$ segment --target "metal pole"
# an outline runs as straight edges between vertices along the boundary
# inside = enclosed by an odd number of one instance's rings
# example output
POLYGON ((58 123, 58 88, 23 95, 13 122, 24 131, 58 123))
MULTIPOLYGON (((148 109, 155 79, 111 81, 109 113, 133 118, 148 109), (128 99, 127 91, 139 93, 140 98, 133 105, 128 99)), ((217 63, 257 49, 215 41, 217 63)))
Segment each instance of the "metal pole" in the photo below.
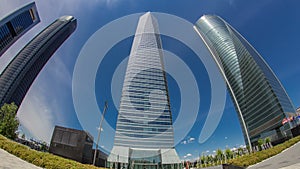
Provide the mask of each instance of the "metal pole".
POLYGON ((98 144, 100 139, 100 137, 102 126, 102 121, 103 123, 105 113, 108 106, 107 103, 107 101, 105 101, 105 104, 103 112, 99 126, 98 136, 97 139, 96 146, 94 154, 93 163, 93 165, 95 165, 97 152, 98 148, 98 144))

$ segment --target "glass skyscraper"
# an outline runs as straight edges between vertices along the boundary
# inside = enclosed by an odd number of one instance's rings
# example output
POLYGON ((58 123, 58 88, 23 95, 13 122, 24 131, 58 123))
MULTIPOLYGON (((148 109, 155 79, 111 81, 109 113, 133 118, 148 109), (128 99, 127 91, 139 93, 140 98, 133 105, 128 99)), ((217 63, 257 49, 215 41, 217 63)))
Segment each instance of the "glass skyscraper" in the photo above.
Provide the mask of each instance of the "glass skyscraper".
POLYGON ((55 21, 47 27, 31 40, 14 58, 8 65, 4 70, 0 76, 0 107, 5 103, 9 103, 14 102, 18 106, 20 106, 22 101, 31 85, 43 67, 54 53, 69 36, 73 33, 77 26, 77 22, 75 18, 71 16, 63 16, 55 21))
POLYGON ((291 136, 290 128, 292 127, 292 123, 287 123, 283 126, 281 122, 283 118, 294 115, 295 109, 286 92, 280 82, 271 69, 260 55, 238 32, 222 19, 220 17, 212 15, 203 15, 196 23, 194 28, 200 36, 210 51, 212 56, 217 64, 225 80, 233 102, 237 112, 244 136, 246 144, 256 143, 259 138, 271 137, 272 141, 276 141, 291 136))
POLYGON ((117 121, 114 145, 108 160, 110 168, 115 168, 119 166, 127 168, 138 169, 151 168, 155 169, 162 168, 179 168, 180 160, 174 148, 174 139, 172 123, 172 117, 170 105, 166 77, 164 70, 162 47, 158 25, 156 18, 149 12, 140 17, 133 42, 130 54, 125 77, 123 87, 118 117, 117 121))
POLYGON ((40 20, 35 3, 33 2, 17 10, 0 20, 0 56, 20 37, 30 29, 38 23, 40 22, 40 20))

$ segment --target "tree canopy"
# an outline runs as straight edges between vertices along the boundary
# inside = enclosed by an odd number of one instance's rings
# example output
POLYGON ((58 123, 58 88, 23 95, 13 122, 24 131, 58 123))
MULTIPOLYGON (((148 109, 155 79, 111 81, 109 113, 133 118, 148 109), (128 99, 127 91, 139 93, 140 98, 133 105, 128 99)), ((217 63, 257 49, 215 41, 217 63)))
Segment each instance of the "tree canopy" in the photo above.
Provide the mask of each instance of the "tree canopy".
POLYGON ((18 108, 14 103, 8 104, 5 103, 1 108, 0 111, 0 134, 1 134, 6 137, 10 139, 14 139, 16 138, 16 134, 15 132, 17 131, 19 124, 19 122, 16 116, 16 113, 18 108))

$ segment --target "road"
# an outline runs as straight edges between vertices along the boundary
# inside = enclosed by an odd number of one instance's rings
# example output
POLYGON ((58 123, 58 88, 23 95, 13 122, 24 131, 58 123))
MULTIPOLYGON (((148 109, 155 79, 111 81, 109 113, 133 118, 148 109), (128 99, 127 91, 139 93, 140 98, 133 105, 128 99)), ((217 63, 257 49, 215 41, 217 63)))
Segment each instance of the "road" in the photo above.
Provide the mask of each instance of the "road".
POLYGON ((0 169, 41 169, 43 168, 38 167, 23 160, 9 153, 2 149, 0 149, 0 169))
POLYGON ((288 149, 285 150, 281 153, 277 155, 263 161, 255 165, 250 166, 246 169, 300 169, 300 142, 297 143, 288 149))

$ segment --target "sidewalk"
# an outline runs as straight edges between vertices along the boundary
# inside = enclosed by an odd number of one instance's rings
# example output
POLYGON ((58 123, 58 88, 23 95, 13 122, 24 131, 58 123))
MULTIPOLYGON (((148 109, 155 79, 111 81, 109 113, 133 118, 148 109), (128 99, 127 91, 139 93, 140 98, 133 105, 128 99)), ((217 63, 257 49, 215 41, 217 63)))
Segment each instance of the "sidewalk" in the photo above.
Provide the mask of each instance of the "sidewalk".
POLYGON ((23 160, 9 153, 2 149, 0 149, 0 169, 43 169, 39 167, 38 167, 23 160))
POLYGON ((299 142, 294 145, 280 153, 259 163, 248 167, 247 169, 279 169, 277 168, 284 169, 299 169, 300 167, 300 142, 299 142))

